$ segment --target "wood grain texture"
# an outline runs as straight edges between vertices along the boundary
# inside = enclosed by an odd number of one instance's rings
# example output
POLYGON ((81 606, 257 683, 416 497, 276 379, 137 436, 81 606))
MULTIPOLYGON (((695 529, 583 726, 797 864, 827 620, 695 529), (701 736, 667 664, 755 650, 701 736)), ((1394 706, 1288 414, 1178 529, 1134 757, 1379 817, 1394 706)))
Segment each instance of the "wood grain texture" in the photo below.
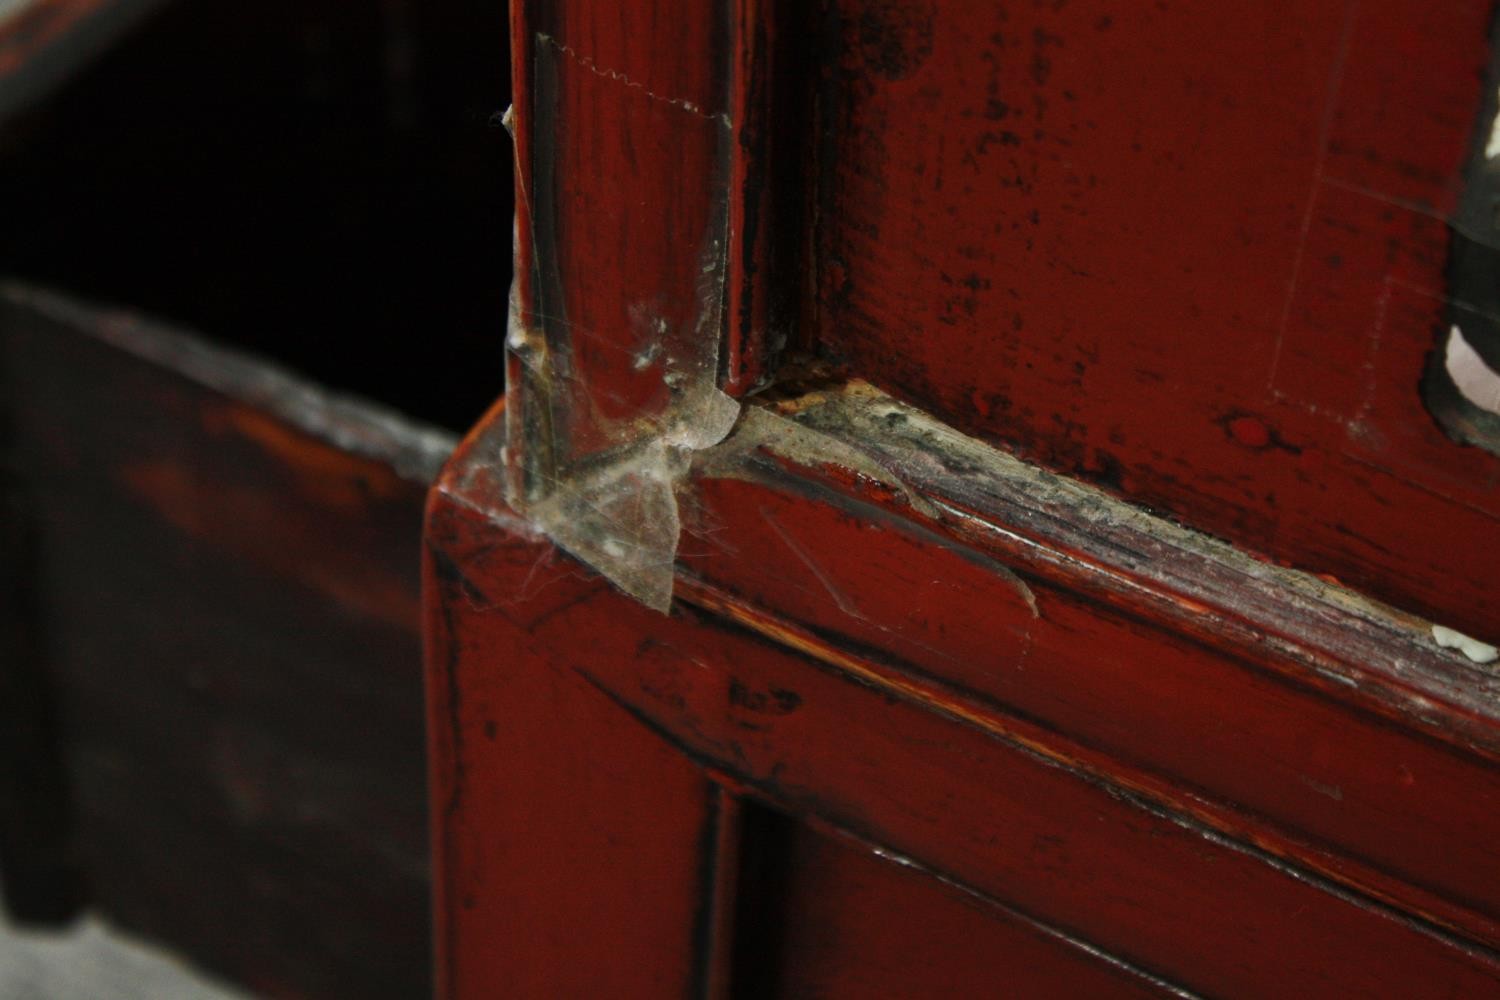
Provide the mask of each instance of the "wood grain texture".
MULTIPOLYGON (((742 772, 720 766, 706 773, 700 756, 689 753, 601 682, 597 669, 632 671, 637 663, 664 662, 668 673, 647 682, 658 697, 686 708, 683 672, 718 674, 723 651, 690 653, 660 628, 641 629, 640 615, 654 626, 670 625, 564 557, 496 502, 503 472, 475 457, 490 455, 504 422, 500 409, 469 441, 430 501, 427 534, 428 664, 440 996, 483 997, 503 986, 510 995, 538 997, 608 987, 612 995, 732 995, 765 973, 748 967, 770 960, 761 950, 732 948, 723 938, 761 915, 739 899, 755 889, 724 870, 740 853, 725 847, 723 793, 710 791, 709 775, 739 791, 742 772), (554 630, 582 625, 602 640, 572 647, 558 644, 554 630), (735 886, 736 901, 715 897, 735 886)), ((1014 913, 996 934, 1020 937, 1081 983, 1115 982, 1116 988, 1156 993, 1159 981, 1014 913)), ((728 703, 777 703, 763 692, 739 688, 728 703)), ((745 738, 760 727, 747 720, 745 738)))
MULTIPOLYGON (((1341 996, 1390 989, 1415 995, 1494 990, 1500 970, 1492 951, 1438 926, 1415 905, 1416 893, 1399 879, 1361 886, 1358 858, 1326 844, 1324 856, 1286 849, 1287 835, 1255 809, 1234 807, 1237 825, 1219 824, 1194 787, 1180 781, 1144 782, 1131 762, 1073 743, 1092 732, 1076 721, 1067 735, 937 683, 875 646, 791 630, 701 580, 701 566, 679 576, 680 602, 669 619, 633 605, 532 535, 496 501, 495 471, 473 457, 492 453, 482 434, 457 461, 434 498, 429 531, 460 573, 430 597, 442 614, 462 613, 467 628, 429 651, 429 663, 444 671, 506 661, 524 648, 547 677, 568 670, 686 754, 795 813, 831 823, 1054 927, 1065 927, 1085 941, 1166 982, 1214 995, 1262 995, 1282 989, 1341 996)), ((849 577, 800 578, 781 564, 783 588, 797 596, 878 573, 874 560, 885 545, 927 579, 920 550, 939 541, 881 540, 890 529, 865 510, 844 507, 839 514, 868 532, 857 547, 806 512, 811 533, 796 540, 813 564, 859 566, 849 577)), ((1219 745, 1193 734, 1195 686, 1216 684, 1209 666, 1197 677, 1189 666, 1159 728, 1164 738, 1186 725, 1185 749, 1231 772, 1257 740, 1259 723, 1225 704, 1213 720, 1242 738, 1219 745)), ((732 554, 721 563, 732 576, 746 547, 766 548, 764 529, 749 535, 708 508, 704 548, 683 554, 685 567, 713 563, 710 546, 732 554)), ((1106 667, 1131 630, 1090 632, 1076 620, 1065 631, 1079 654, 1103 669, 1150 672, 1156 661, 1137 654, 1106 667)), ((1265 740, 1305 741, 1304 763, 1325 758, 1294 718, 1265 740)), ((1489 812, 1468 803, 1460 779, 1440 804, 1480 823, 1489 812)), ((1159 697, 1148 690, 1114 697, 1123 730, 1134 727, 1132 701, 1149 706, 1159 697)), ((973 555, 989 576, 987 601, 1013 586, 1002 566, 973 555)), ((1081 569, 1106 592, 1120 567, 1081 569)), ((470 766, 449 756, 440 758, 438 781, 470 766)), ((1491 780, 1482 757, 1465 765, 1476 780, 1491 780)), ((1032 594, 1045 621, 1055 599, 1039 590, 1032 594)), ((1474 883, 1480 907, 1492 907, 1481 875, 1474 883)), ((959 620, 983 614, 977 605, 959 605, 959 620)), ((1080 568, 1089 564, 1077 554, 1056 552, 1080 568)), ((764 504, 765 494, 746 493, 746 506, 764 504)), ((831 492, 819 502, 839 509, 831 492)), ((500 914, 477 926, 500 926, 500 914)))
POLYGON ((941 981, 923 961, 940 944, 902 926, 960 927, 1032 956, 1038 979, 1019 988, 1228 996, 1488 995, 1500 991, 1500 678, 1434 643, 1433 622, 1488 635, 1500 595, 1488 576, 1500 465, 1455 446, 1424 411, 1417 386, 1444 302, 1446 238, 1487 61, 1490 5, 1238 3, 1200 9, 1084 3, 981 5, 948 0, 835 0, 810 13, 800 64, 811 108, 785 123, 807 215, 764 242, 745 223, 775 198, 731 144, 775 101, 749 87, 799 23, 780 7, 642 2, 604 10, 536 0, 516 20, 527 272, 519 284, 509 401, 472 434, 433 492, 428 513, 427 600, 444 988, 455 995, 627 975, 626 989, 809 991, 973 983, 988 955, 954 956, 941 981), (617 500, 584 489, 579 517, 603 514, 598 550, 635 553, 633 520, 670 525, 675 589, 652 588, 653 614, 560 553, 536 525, 607 572, 613 568, 532 504, 535 482, 510 493, 536 524, 510 512, 502 480, 587 460, 635 475, 640 442, 677 446, 672 472, 593 481, 659 486, 617 500), (735 355, 784 283, 747 265, 813 254, 792 344, 822 356, 783 362, 719 445, 667 435, 677 349, 725 342, 718 381, 736 392, 765 381, 735 355), (755 873, 757 809, 857 845, 848 856, 797 830, 767 872, 790 880, 780 904, 755 873), (744 800, 738 837, 714 826, 703 775, 744 800), (626 924, 616 902, 647 871, 663 903, 626 924), (900 936, 921 945, 883 967, 868 954, 900 936), (746 931, 781 912, 790 946, 746 931), (562 926, 584 927, 588 956, 557 944, 562 926), (712 236, 722 209, 733 237, 726 267, 712 236), (662 817, 665 842, 643 838, 641 812, 662 817), (608 922, 578 900, 600 886, 608 922), (956 917, 949 889, 983 905, 956 917), (772 20, 763 35, 742 30, 757 10, 772 20), (724 928, 734 928, 733 964, 723 972, 724 928))
POLYGON ((1224 3, 1182 6, 1106 3, 976 5, 956 0, 839 0, 824 28, 822 110, 831 147, 819 192, 818 345, 854 372, 1032 461, 1083 478, 1287 563, 1321 573, 1493 641, 1500 601, 1492 554, 1500 549, 1499 458, 1449 440, 1420 401, 1419 379, 1444 317, 1448 229, 1484 88, 1492 4, 1479 2, 1224 3))
POLYGON ((1259 844, 1495 945, 1497 864, 1496 682, 1492 673, 1436 646, 1425 624, 1298 573, 1294 575, 1023 465, 859 391, 826 390, 784 404, 791 426, 826 432, 824 464, 767 436, 751 453, 751 467, 732 478, 702 477, 681 554, 684 573, 732 594, 735 612, 808 646, 925 678, 977 705, 1000 706, 1034 737, 1067 746, 1063 758, 1094 757, 1116 774, 1139 767, 1130 783, 1237 836, 1250 829, 1259 844), (831 459, 850 449, 876 462, 853 473, 831 459), (906 492, 869 478, 884 468, 906 492))
POLYGON ((418 593, 418 536, 425 484, 452 441, 362 403, 330 396, 283 373, 118 311, 100 310, 10 284, 0 297, 0 365, 11 434, 5 442, 5 469, 28 488, 36 521, 38 562, 33 579, 64 738, 63 758, 74 793, 76 847, 97 907, 127 929, 166 942, 257 993, 270 996, 410 997, 428 990, 427 878, 418 593))

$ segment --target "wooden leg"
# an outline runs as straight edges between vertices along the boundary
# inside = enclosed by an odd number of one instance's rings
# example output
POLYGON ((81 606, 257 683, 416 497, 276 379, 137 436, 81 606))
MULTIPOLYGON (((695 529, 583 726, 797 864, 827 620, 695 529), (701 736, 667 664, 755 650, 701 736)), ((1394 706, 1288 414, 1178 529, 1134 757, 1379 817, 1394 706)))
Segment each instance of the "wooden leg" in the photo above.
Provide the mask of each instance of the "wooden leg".
POLYGON ((697 765, 646 728, 584 678, 575 665, 527 641, 527 630, 551 610, 598 594, 600 582, 535 565, 548 560, 551 547, 527 539, 487 537, 439 497, 430 516, 425 561, 439 997, 626 997, 721 996, 726 980, 737 806, 697 765), (538 569, 521 589, 521 598, 488 599, 473 583, 500 559, 538 569), (535 599, 526 600, 525 586, 545 588, 535 599))
POLYGON ((74 917, 84 901, 84 882, 72 856, 72 814, 62 756, 55 700, 49 677, 38 577, 37 541, 31 509, 22 489, 0 470, 0 882, 4 888, 5 909, 14 920, 46 924, 61 923, 74 917))

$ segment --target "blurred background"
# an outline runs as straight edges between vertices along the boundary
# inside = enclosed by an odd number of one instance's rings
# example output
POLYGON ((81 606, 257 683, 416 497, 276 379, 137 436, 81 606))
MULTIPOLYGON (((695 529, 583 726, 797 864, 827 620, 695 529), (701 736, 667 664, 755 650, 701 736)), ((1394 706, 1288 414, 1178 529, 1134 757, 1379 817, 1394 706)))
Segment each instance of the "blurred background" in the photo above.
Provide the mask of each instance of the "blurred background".
POLYGON ((505 0, 273 0, 252 6, 217 0, 0 0, 0 886, 7 916, 0 950, 0 997, 35 995, 350 997, 412 997, 428 993, 429 951, 418 557, 423 494, 454 442, 500 394, 512 216, 505 0), (117 985, 92 993, 89 968, 117 985))

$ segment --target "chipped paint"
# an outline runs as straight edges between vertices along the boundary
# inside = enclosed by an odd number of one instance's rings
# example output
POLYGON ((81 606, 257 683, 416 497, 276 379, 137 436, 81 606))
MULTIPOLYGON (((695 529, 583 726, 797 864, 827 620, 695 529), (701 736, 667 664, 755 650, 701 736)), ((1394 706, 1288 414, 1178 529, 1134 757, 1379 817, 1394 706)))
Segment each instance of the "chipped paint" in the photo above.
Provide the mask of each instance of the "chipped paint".
POLYGON ((1444 352, 1444 365, 1455 386, 1463 397, 1473 404, 1489 413, 1500 415, 1500 377, 1473 348, 1464 336, 1459 326, 1455 324, 1450 328, 1448 340, 1444 352))
POLYGON ((1431 628, 1431 633, 1434 640, 1441 648, 1459 650, 1469 659, 1477 663, 1486 664, 1494 662, 1500 657, 1500 649, 1493 645, 1479 641, 1450 628, 1434 624, 1431 628))
MULTIPOLYGON (((797 464, 813 468, 831 466, 847 470, 860 477, 885 486, 903 496, 914 509, 930 517, 936 517, 936 510, 929 502, 907 486, 898 475, 865 452, 834 435, 803 425, 775 410, 753 406, 747 407, 734 434, 719 447, 704 453, 698 461, 698 473, 719 478, 754 478, 751 459, 754 453, 762 451, 778 455, 797 464)), ((805 399, 790 402, 794 414, 797 407, 809 405, 805 399)))
MULTIPOLYGON (((921 412, 901 404, 869 384, 857 380, 830 391, 817 391, 779 402, 772 407, 747 406, 734 434, 717 447, 699 454, 695 472, 705 477, 758 480, 755 455, 768 454, 806 468, 835 468, 902 498, 909 508, 923 520, 938 522, 948 516, 940 504, 922 495, 905 480, 899 467, 850 441, 889 445, 896 442, 889 429, 894 413, 902 420, 925 420, 935 427, 945 426, 921 412), (873 414, 877 422, 874 426, 860 427, 802 422, 851 405, 873 414)), ((770 525, 812 571, 842 610, 856 617, 862 617, 843 594, 774 521, 770 525)), ((1013 587, 1036 619, 1042 617, 1034 594, 1024 580, 1005 565, 990 560, 988 568, 1013 587)), ((958 440, 973 441, 946 428, 958 440)), ((994 451, 981 443, 973 442, 978 448, 994 451)))

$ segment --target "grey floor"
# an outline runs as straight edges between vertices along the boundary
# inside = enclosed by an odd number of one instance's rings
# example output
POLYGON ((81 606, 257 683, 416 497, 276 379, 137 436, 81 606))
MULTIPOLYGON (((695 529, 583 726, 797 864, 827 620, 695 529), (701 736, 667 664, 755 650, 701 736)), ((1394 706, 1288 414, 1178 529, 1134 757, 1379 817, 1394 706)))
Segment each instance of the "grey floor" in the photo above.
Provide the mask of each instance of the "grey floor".
POLYGON ((32 0, 0 0, 0 21, 5 20, 9 16, 18 12, 32 0))
POLYGON ((162 949, 129 936, 92 916, 81 919, 64 933, 20 929, 0 919, 0 1000, 248 1000, 250 996, 193 969, 162 949))

